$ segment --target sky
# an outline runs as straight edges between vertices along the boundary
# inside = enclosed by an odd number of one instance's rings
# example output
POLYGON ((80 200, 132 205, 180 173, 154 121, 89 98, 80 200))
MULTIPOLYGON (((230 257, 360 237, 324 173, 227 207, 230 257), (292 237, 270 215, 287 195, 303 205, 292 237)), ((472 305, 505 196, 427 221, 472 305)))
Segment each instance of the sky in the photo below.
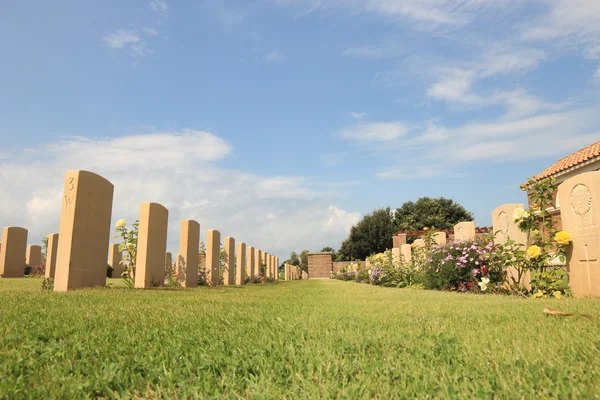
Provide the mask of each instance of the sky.
POLYGON ((80 169, 96 172, 115 184, 112 220, 136 221, 140 202, 157 202, 170 209, 168 249, 177 254, 179 220, 194 219, 201 223, 201 240, 209 228, 286 259, 291 250, 337 248, 360 217, 380 207, 396 207, 423 196, 450 197, 474 213, 477 226, 489 226, 493 209, 502 204, 526 201, 518 186, 565 155, 600 140, 600 0, 220 0, 62 1, 44 2, 23 0, 0 5, 0 225, 29 228, 29 244, 38 244, 44 235, 58 231, 65 170, 80 169))

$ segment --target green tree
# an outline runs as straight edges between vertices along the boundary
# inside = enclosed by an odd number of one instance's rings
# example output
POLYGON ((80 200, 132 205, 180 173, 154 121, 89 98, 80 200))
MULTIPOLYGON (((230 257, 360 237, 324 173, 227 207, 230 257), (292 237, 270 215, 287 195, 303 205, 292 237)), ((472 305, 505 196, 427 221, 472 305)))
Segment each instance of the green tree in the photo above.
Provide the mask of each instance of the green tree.
POLYGON ((290 255, 290 258, 284 263, 287 263, 291 265, 298 266, 300 265, 300 260, 297 253, 294 251, 292 251, 290 255))
POLYGON ((300 260, 299 267, 304 271, 308 272, 308 258, 309 250, 303 250, 300 254, 299 259, 300 257, 300 260))
POLYGON ((395 231, 404 230, 419 230, 425 227, 434 227, 438 229, 452 229, 456 223, 462 222, 473 221, 473 214, 457 203, 453 200, 442 197, 437 198, 423 197, 414 202, 410 201, 405 203, 399 208, 397 208, 394 217, 395 231))
POLYGON ((368 214, 352 228, 349 236, 342 244, 336 258, 337 261, 365 260, 370 254, 383 252, 387 249, 392 248, 393 244, 392 236, 396 231, 394 221, 394 217, 389 207, 375 210, 372 214, 368 214))

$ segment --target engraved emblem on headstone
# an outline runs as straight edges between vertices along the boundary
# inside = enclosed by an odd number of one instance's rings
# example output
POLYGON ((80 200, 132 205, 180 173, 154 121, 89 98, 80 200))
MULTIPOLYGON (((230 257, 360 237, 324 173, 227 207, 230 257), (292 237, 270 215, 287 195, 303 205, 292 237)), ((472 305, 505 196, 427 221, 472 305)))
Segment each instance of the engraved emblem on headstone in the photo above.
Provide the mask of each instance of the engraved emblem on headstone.
POLYGON ((504 233, 502 234, 507 234, 509 229, 509 225, 510 225, 508 214, 506 212, 502 211, 499 215, 498 217, 500 232, 504 233))
POLYGON ((590 211, 592 202, 592 195, 589 189, 586 185, 582 184, 577 184, 573 189, 571 193, 571 199, 570 201, 572 209, 574 213, 580 216, 584 216, 590 211))

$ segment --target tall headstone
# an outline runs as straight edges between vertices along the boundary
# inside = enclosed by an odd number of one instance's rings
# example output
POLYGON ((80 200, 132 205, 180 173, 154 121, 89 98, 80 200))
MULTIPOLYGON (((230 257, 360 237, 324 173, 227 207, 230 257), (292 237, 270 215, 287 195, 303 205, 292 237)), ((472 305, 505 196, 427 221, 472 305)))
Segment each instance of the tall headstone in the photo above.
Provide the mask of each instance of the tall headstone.
POLYGON ((168 210, 160 204, 148 202, 140 204, 140 216, 139 221, 135 281, 135 288, 145 288, 163 286, 165 277, 164 258, 166 252, 168 223, 168 210))
POLYGON ((495 235, 495 239, 494 240, 495 244, 504 244, 509 238, 522 246, 526 246, 527 242, 527 234, 521 231, 514 222, 514 211, 518 208, 523 208, 523 204, 505 204, 495 209, 492 213, 492 217, 493 231, 495 235))
POLYGON ((392 260, 393 264, 397 265, 401 263, 401 253, 400 248, 393 248, 392 251, 392 260))
POLYGON ((226 237, 224 240, 225 262, 225 267, 223 273, 224 284, 230 286, 235 284, 235 239, 231 237, 226 237))
POLYGON ((454 225, 454 240, 458 241, 473 240, 476 238, 475 226, 475 222, 462 222, 454 225))
POLYGON ((558 197, 562 222, 562 229, 571 234, 572 244, 567 247, 567 260, 570 286, 575 296, 600 296, 600 171, 594 171, 580 174, 563 182, 558 188, 558 197))
POLYGON ((262 255, 261 270, 263 273, 263 275, 265 278, 270 277, 270 273, 269 268, 270 265, 269 260, 269 254, 265 252, 263 252, 262 255))
POLYGON ((403 244, 402 246, 401 244, 400 251, 401 255, 403 256, 404 262, 411 262, 412 258, 412 249, 410 245, 408 244, 403 244))
POLYGON ((26 264, 30 266, 31 270, 30 275, 35 275, 36 271, 36 267, 42 264, 42 250, 41 246, 37 245, 29 245, 27 249, 26 264))
POLYGON ((256 249, 255 252, 255 264, 254 268, 255 272, 255 276, 259 276, 261 269, 260 264, 261 266, 262 260, 262 251, 258 249, 256 249))
POLYGON ((173 264, 173 260, 172 253, 170 252, 166 252, 165 255, 165 272, 166 274, 170 272, 172 268, 173 264))
POLYGON ((237 244, 236 271, 235 281, 235 285, 240 286, 245 283, 245 274, 247 262, 246 259, 246 255, 247 251, 245 242, 241 242, 237 244))
POLYGON ((208 230, 206 234, 206 266, 207 280, 210 284, 210 286, 218 286, 220 279, 219 273, 220 265, 220 232, 217 230, 208 230))
POLYGON ((111 218, 114 187, 108 180, 92 172, 76 170, 69 170, 66 174, 60 222, 58 252, 55 276, 54 291, 67 291, 73 289, 86 287, 105 286, 107 269, 106 265, 111 226, 111 218))
POLYGON ((2 231, 2 246, 0 250, 0 276, 5 278, 18 277, 23 277, 25 268, 28 230, 18 227, 4 227, 2 231))
POLYGON ((107 262, 113 269, 112 274, 112 278, 121 278, 122 271, 122 267, 121 263, 122 259, 122 253, 119 249, 119 244, 110 244, 109 249, 108 261, 107 262))
POLYGON ((255 248, 252 246, 248 246, 246 252, 246 275, 250 278, 254 278, 255 274, 255 248))
POLYGON ((45 277, 54 279, 55 277, 56 266, 58 246, 59 234, 47 234, 48 242, 46 261, 45 277))
POLYGON ((436 245, 441 246, 445 245, 447 241, 447 236, 445 232, 436 232, 434 237, 436 245))
POLYGON ((183 287, 197 287, 198 277, 198 260, 200 236, 200 225, 197 221, 191 220, 182 220, 180 224, 180 251, 178 259, 179 265, 177 271, 178 279, 183 287))

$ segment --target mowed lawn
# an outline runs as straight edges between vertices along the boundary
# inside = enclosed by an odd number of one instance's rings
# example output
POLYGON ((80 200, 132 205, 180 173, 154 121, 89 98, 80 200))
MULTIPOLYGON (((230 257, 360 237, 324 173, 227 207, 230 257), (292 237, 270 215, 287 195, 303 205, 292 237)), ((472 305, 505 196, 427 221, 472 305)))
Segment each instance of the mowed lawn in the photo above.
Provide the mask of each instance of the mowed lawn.
POLYGON ((323 280, 284 282, 261 286, 179 290, 129 290, 117 287, 60 293, 41 291, 41 279, 0 279, 0 397, 9 399, 28 398, 290 398, 536 398, 600 398, 600 323, 578 317, 561 318, 542 314, 545 305, 564 311, 600 315, 600 299, 530 300, 509 297, 466 295, 429 291, 392 289, 348 282, 323 280))

